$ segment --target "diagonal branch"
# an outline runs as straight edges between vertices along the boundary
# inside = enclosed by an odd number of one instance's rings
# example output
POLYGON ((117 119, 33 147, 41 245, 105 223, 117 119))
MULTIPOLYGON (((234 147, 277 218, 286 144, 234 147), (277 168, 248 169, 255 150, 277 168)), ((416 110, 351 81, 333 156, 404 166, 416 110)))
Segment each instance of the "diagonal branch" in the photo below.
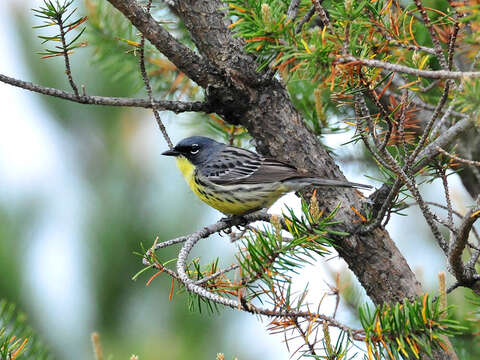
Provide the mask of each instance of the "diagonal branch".
POLYGON ((83 104, 111 106, 128 107, 154 108, 160 110, 172 111, 176 113, 189 112, 203 112, 208 113, 212 112, 212 107, 209 103, 199 101, 195 102, 170 101, 162 100, 153 100, 153 106, 149 99, 134 98, 114 97, 94 96, 82 95, 78 96, 73 93, 54 88, 48 87, 17 79, 1 74, 0 75, 0 82, 15 86, 34 92, 83 104))
POLYGON ((108 0, 112 5, 124 14, 127 19, 163 54, 174 64, 192 80, 201 86, 206 88, 210 82, 211 74, 215 73, 207 61, 201 57, 189 48, 178 41, 166 30, 135 0, 108 0))
POLYGON ((466 213, 460 226, 456 237, 450 248, 448 259, 451 269, 456 279, 461 283, 468 284, 472 282, 474 274, 466 272, 462 259, 462 254, 468 242, 469 235, 474 224, 477 219, 480 218, 480 195, 477 199, 477 205, 471 209, 466 213))
MULTIPOLYGON (((148 97, 152 106, 152 111, 154 115, 155 119, 160 130, 170 149, 173 149, 173 144, 162 121, 158 112, 154 107, 154 100, 152 90, 148 76, 146 72, 145 63, 145 37, 143 33, 141 33, 140 52, 139 62, 141 74, 144 82, 148 97)), ((151 5, 153 0, 149 0, 146 7, 147 13, 150 13, 151 5)))

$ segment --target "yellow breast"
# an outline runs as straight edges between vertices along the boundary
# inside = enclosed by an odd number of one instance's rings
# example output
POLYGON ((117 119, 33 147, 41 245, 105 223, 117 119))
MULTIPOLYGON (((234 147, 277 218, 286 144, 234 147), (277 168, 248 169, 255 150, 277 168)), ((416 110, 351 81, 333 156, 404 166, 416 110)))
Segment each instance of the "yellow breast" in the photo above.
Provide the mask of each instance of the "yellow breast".
POLYGON ((195 181, 195 166, 188 160, 184 157, 179 156, 177 159, 177 165, 184 177, 187 183, 192 190, 199 198, 210 206, 220 211, 225 214, 241 215, 249 212, 253 210, 257 210, 270 207, 279 197, 290 190, 279 184, 276 188, 272 183, 273 188, 265 189, 261 189, 255 185, 253 191, 249 191, 243 186, 224 186, 218 185, 208 182, 208 185, 201 185, 195 181))
POLYGON ((194 183, 194 174, 195 166, 188 160, 184 157, 179 155, 176 159, 177 165, 184 177, 187 183, 193 191, 194 183))

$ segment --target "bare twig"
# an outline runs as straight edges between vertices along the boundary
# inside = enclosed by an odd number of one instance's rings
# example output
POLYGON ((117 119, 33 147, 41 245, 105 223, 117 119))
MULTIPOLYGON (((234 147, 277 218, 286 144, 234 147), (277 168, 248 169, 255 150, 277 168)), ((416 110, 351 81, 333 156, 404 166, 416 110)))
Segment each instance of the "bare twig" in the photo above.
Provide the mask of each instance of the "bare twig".
POLYGON ((451 35, 449 40, 448 53, 448 62, 447 67, 448 65, 448 70, 452 70, 453 62, 453 58, 455 50, 455 45, 457 38, 457 37, 459 30, 459 23, 455 21, 453 33, 451 35))
POLYGON ((435 148, 438 146, 443 148, 449 144, 456 139, 457 139, 460 134, 474 127, 474 121, 469 118, 464 118, 456 123, 443 133, 436 139, 424 148, 420 153, 417 158, 421 160, 416 163, 415 171, 417 171, 427 164, 429 160, 438 155, 439 151, 435 148))
POLYGON ((461 158, 446 151, 439 146, 434 147, 441 153, 461 163, 467 164, 468 165, 480 167, 480 161, 475 161, 467 159, 461 158))
POLYGON ((315 13, 315 8, 316 7, 312 6, 299 23, 295 29, 296 33, 299 33, 302 29, 303 26, 308 22, 309 22, 315 13))
MULTIPOLYGON (((444 192, 447 205, 447 218, 449 230, 453 228, 453 210, 448 185, 448 180, 446 175, 446 171, 443 167, 440 170, 440 175, 444 189, 444 192)), ((453 234, 453 230, 450 235, 450 239, 453 240, 454 232, 453 234)))
POLYGON ((293 20, 297 17, 298 13, 299 3, 300 5, 300 0, 292 0, 290 4, 287 12, 287 16, 286 20, 288 21, 292 21, 293 20))
POLYGON ((315 10, 318 14, 323 24, 323 26, 327 27, 327 31, 332 31, 328 28, 330 28, 330 21, 327 14, 325 10, 322 6, 321 3, 322 5, 323 0, 312 0, 315 10))
POLYGON ((199 280, 194 283, 197 285, 201 285, 218 277, 231 271, 239 268, 240 266, 237 264, 232 264, 226 268, 218 271, 199 280))
POLYGON ((373 59, 358 58, 353 56, 343 56, 335 59, 336 63, 359 63, 370 67, 383 68, 390 71, 408 74, 426 78, 441 79, 451 79, 472 78, 476 78, 480 77, 480 71, 472 72, 474 71, 468 71, 464 72, 460 71, 436 70, 422 70, 406 66, 373 59))
POLYGON ((8 84, 41 94, 59 98, 74 102, 85 104, 110 106, 129 107, 154 108, 160 110, 165 110, 172 111, 176 113, 187 112, 211 112, 211 106, 205 102, 188 102, 176 101, 154 100, 153 105, 150 99, 115 97, 94 96, 82 95, 78 96, 73 93, 67 92, 59 89, 48 87, 17 79, 1 74, 0 75, 0 82, 8 84))
MULTIPOLYGON (((140 56, 139 60, 140 68, 142 76, 149 99, 152 106, 152 111, 153 113, 159 128, 162 134, 170 149, 173 149, 173 144, 169 136, 163 123, 157 110, 153 106, 154 100, 150 83, 145 67, 145 37, 143 33, 141 33, 140 52, 140 56)), ((148 14, 150 11, 152 0, 148 0, 146 8, 148 14)))
POLYGON ((431 130, 437 119, 440 114, 441 110, 446 102, 447 101, 450 88, 450 83, 451 82, 447 81, 441 98, 438 103, 430 119, 424 128, 422 136, 416 146, 414 150, 407 160, 408 165, 411 165, 415 161, 417 156, 424 146, 427 140, 431 130))
MULTIPOLYGON (((384 159, 389 165, 391 169, 406 185, 408 189, 417 202, 421 210, 424 217, 440 247, 446 252, 448 247, 446 242, 435 223, 434 216, 425 202, 419 191, 414 178, 405 173, 405 168, 402 168, 389 152, 387 152, 384 147, 381 153, 384 159)), ((373 128, 373 123, 368 109, 363 98, 360 94, 357 94, 356 99, 357 106, 359 107, 362 117, 366 119, 369 128, 373 128)), ((371 133, 378 150, 381 146, 379 140, 371 133)))
MULTIPOLYGON (((435 206, 445 210, 448 210, 448 207, 444 205, 434 202, 426 202, 427 204, 435 206)), ((472 231, 479 242, 480 242, 480 236, 474 227, 472 227, 472 231)), ((457 217, 462 218, 465 216, 457 211, 453 210, 452 209, 452 213, 457 216, 457 217)), ((475 246, 471 246, 472 248, 476 248, 475 246)), ((472 243, 471 245, 473 245, 472 243)))

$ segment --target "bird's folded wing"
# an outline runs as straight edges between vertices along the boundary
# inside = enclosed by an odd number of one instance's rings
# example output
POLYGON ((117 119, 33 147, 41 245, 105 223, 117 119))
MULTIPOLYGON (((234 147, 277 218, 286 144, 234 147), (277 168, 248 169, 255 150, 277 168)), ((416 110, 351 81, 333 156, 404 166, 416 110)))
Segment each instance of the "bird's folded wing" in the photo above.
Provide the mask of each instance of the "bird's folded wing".
POLYGON ((296 168, 285 163, 272 159, 268 159, 261 156, 248 150, 230 147, 226 147, 221 153, 216 154, 215 158, 210 160, 207 164, 202 167, 202 174, 214 183, 219 185, 269 183, 285 180, 294 177, 301 177, 296 168))

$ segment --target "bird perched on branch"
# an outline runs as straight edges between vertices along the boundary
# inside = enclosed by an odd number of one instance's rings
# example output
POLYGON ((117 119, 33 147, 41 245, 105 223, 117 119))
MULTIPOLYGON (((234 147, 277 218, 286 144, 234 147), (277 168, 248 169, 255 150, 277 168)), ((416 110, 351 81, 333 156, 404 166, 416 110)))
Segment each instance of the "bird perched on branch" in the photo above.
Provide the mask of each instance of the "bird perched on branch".
POLYGON ((269 207, 280 197, 288 192, 297 191, 310 185, 318 186, 351 187, 368 189, 372 186, 357 183, 328 179, 319 178, 314 175, 302 174, 293 166, 275 159, 267 158, 248 150, 224 144, 209 138, 200 136, 193 136, 181 140, 173 149, 165 151, 162 155, 175 156, 179 168, 193 192, 205 203, 227 215, 244 215, 269 207))

